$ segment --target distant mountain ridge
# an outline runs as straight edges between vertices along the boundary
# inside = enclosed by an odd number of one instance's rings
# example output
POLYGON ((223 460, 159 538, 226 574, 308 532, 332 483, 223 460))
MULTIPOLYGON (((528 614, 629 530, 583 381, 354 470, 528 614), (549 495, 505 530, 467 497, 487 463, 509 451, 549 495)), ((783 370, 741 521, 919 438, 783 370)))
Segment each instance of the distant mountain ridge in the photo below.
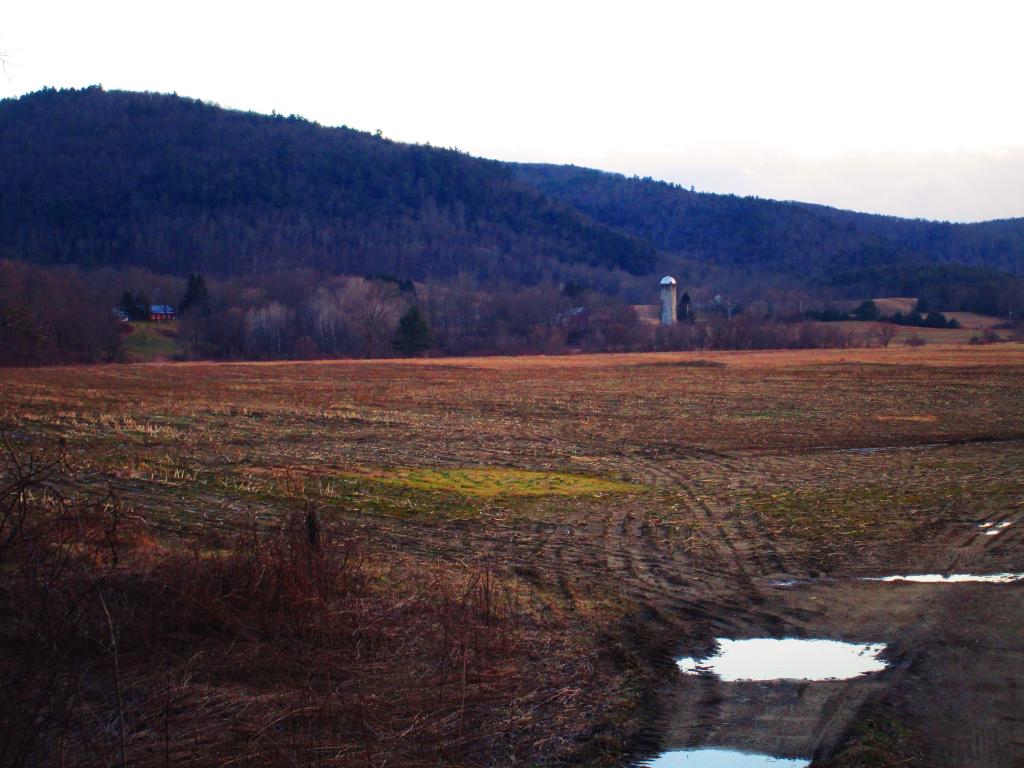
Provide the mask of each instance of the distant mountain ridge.
POLYGON ((690 191, 669 183, 570 166, 514 164, 515 176, 546 194, 570 204, 598 222, 652 242, 661 251, 686 254, 692 259, 738 268, 783 272, 826 279, 838 273, 882 266, 959 264, 1018 274, 1024 272, 1024 218, 969 224, 955 224, 852 212, 809 203, 777 201, 690 191))
POLYGON ((97 87, 80 90, 48 90, 0 103, 0 165, 5 171, 0 190, 0 255, 43 263, 73 263, 85 266, 143 266, 155 271, 181 275, 195 269, 226 275, 299 266, 352 274, 385 272, 418 279, 449 276, 464 270, 527 282, 566 263, 641 274, 653 270, 658 256, 650 244, 590 222, 570 206, 550 199, 514 180, 508 166, 449 150, 402 144, 346 128, 325 128, 296 117, 266 116, 227 110, 178 96, 106 91, 97 87))
POLYGON ((922 282, 971 281, 1024 273, 1024 218, 971 224, 947 224, 857 213, 810 204, 692 192, 675 185, 570 166, 524 165, 475 158, 456 151, 399 143, 346 128, 326 128, 299 118, 242 113, 170 95, 105 91, 96 87, 80 90, 46 90, 0 103, 0 257, 86 266, 137 266, 180 276, 197 269, 224 276, 302 266, 347 275, 385 273, 413 279, 445 278, 466 271, 480 278, 525 283, 585 274, 653 275, 662 270, 712 270, 735 281, 775 280, 801 286, 829 286, 853 293, 874 290, 913 295, 922 282))

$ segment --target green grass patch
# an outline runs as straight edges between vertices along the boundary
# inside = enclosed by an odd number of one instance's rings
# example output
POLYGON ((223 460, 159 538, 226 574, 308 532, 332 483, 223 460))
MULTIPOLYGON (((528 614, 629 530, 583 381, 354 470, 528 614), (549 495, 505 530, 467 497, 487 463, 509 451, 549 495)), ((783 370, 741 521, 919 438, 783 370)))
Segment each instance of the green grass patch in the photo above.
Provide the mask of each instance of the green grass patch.
POLYGON ((212 505, 255 504, 284 511, 300 508, 309 501, 323 505, 323 515, 330 509, 343 513, 387 517, 447 520, 488 519, 553 520, 566 512, 566 498, 599 500, 604 493, 640 492, 640 486, 598 478, 566 474, 497 469, 479 470, 380 470, 313 476, 300 474, 290 478, 263 473, 253 474, 225 469, 219 472, 147 462, 134 467, 121 481, 133 484, 139 497, 146 497, 150 517, 176 526, 191 525, 207 526, 210 522, 200 511, 212 505), (165 509, 160 500, 173 502, 165 509))
POLYGON ((131 322, 132 332, 123 340, 122 349, 126 360, 130 362, 148 362, 158 360, 172 359, 180 356, 182 350, 178 342, 177 329, 177 324, 173 322, 169 323, 131 322))
MULTIPOLYGON (((935 513, 943 509, 951 509, 963 504, 971 494, 965 487, 955 484, 942 484, 912 487, 896 487, 891 484, 866 484, 857 486, 835 486, 824 489, 797 489, 767 493, 754 493, 747 502, 774 533, 797 538, 834 540, 867 538, 885 532, 891 535, 905 531, 934 518, 935 513)), ((994 484, 985 491, 997 493, 994 484)))
POLYGON ((834 757, 823 762, 824 768, 911 768, 920 765, 918 751, 909 742, 907 730, 900 724, 880 714, 876 714, 858 724, 849 740, 834 757))
POLYGON ((970 481, 942 482, 936 480, 932 470, 941 469, 945 463, 937 460, 926 472, 923 459, 915 465, 921 475, 911 483, 867 483, 856 485, 834 485, 824 488, 799 488, 755 493, 745 499, 744 504, 755 511, 770 528, 781 527, 787 534, 811 538, 872 535, 884 530, 892 532, 937 519, 938 513, 946 521, 964 517, 975 517, 1014 507, 1024 493, 1024 477, 991 474, 987 477, 969 473, 962 464, 957 471, 970 481))
POLYGON ((639 490, 637 485, 595 477, 563 473, 533 471, 503 468, 477 468, 455 469, 426 468, 422 469, 401 469, 371 474, 372 479, 383 484, 425 491, 446 492, 481 498, 539 496, 577 496, 610 493, 627 493, 639 490))

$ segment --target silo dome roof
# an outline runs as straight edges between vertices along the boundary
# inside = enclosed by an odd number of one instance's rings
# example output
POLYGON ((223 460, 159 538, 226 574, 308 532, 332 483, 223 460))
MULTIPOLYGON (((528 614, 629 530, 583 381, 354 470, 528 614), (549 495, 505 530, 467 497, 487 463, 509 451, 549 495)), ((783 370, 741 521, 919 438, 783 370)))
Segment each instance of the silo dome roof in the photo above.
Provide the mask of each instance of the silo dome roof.
POLYGON ((661 279, 660 284, 663 285, 672 285, 676 284, 676 279, 670 276, 666 276, 661 279))

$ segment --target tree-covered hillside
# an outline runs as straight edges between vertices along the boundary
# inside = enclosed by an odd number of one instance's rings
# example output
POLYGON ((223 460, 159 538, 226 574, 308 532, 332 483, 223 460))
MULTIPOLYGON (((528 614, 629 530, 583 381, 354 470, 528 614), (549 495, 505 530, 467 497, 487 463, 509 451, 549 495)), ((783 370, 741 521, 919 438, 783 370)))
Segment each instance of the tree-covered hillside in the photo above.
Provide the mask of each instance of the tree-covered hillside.
POLYGON ((927 284, 933 278, 956 280, 988 280, 993 271, 1024 275, 1024 218, 973 224, 951 224, 856 213, 816 205, 695 192, 668 183, 568 166, 515 164, 515 176, 550 196, 569 203, 596 221, 652 242, 663 251, 685 257, 689 262, 715 265, 735 272, 786 275, 793 281, 820 285, 857 284, 866 280, 893 280, 904 284, 917 267, 922 267, 921 280, 927 284), (960 268, 940 269, 955 264, 960 268))
POLYGON ((547 199, 528 186, 514 180, 508 166, 450 150, 401 144, 346 128, 325 128, 296 117, 268 116, 232 111, 176 96, 106 91, 97 87, 80 90, 48 90, 0 103, 0 161, 5 181, 0 187, 0 257, 92 267, 134 265, 181 276, 195 270, 227 276, 302 266, 349 274, 387 273, 420 279, 468 272, 483 277, 533 282, 560 265, 578 264, 643 274, 654 269, 656 254, 652 245, 594 224, 567 205, 547 199))
POLYGON ((767 290, 798 290, 812 299, 857 298, 886 295, 928 296, 941 306, 1004 314, 1021 305, 1024 292, 1024 219, 960 225, 861 214, 814 205, 693 192, 672 184, 567 166, 509 164, 476 158, 457 151, 400 143, 346 128, 326 128, 299 118, 237 112, 175 96, 105 91, 97 87, 80 90, 48 90, 0 103, 0 169, 0 257, 48 265, 132 267, 183 277, 194 271, 226 279, 306 268, 323 275, 387 275, 427 282, 461 275, 488 286, 575 282, 634 303, 648 301, 660 270, 676 274, 684 285, 751 301, 767 290))

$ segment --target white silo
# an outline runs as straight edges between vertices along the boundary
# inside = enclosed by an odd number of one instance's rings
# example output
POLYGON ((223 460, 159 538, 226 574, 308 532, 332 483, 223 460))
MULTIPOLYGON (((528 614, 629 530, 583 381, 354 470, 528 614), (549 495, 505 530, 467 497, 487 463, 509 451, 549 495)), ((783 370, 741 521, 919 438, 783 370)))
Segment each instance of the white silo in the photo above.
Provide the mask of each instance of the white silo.
POLYGON ((676 280, 670 276, 664 276, 660 282, 660 321, 662 326, 670 326, 676 324, 677 320, 677 287, 676 280))

